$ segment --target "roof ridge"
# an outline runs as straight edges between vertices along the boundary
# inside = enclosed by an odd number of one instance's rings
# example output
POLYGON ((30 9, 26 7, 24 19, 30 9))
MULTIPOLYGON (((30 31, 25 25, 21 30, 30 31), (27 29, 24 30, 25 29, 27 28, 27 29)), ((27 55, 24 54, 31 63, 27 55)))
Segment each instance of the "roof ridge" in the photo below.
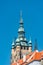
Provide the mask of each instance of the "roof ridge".
POLYGON ((36 52, 34 52, 26 62, 29 62, 33 56, 34 56, 36 52))

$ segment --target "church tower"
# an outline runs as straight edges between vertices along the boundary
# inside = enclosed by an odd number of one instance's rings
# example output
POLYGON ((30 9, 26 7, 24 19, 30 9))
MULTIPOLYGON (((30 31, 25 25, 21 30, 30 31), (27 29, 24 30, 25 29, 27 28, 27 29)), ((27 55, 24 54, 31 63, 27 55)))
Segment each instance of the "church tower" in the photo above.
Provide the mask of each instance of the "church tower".
POLYGON ((18 31, 18 35, 16 40, 14 42, 13 40, 12 47, 11 51, 12 49, 11 54, 11 63, 16 62, 18 62, 16 61, 22 58, 24 58, 24 54, 25 56, 31 52, 32 52, 32 42, 30 38, 29 43, 28 42, 25 36, 25 32, 23 23, 22 12, 20 14, 20 24, 19 22, 20 25, 18 31))

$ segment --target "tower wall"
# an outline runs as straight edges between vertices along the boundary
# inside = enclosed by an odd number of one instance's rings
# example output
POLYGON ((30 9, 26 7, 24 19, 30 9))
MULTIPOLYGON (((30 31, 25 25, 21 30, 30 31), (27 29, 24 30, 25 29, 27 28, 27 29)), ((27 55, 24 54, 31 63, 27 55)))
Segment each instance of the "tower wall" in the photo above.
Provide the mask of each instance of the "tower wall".
POLYGON ((29 51, 28 49, 29 53, 32 52, 32 47, 29 47, 29 51))

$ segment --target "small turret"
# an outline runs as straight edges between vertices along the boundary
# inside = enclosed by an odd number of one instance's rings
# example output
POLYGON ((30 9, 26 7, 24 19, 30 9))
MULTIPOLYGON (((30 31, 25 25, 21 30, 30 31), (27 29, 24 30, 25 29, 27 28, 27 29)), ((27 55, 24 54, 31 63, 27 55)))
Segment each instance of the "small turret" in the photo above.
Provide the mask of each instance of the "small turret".
POLYGON ((15 44, 13 39, 12 45, 12 49, 14 49, 15 48, 15 44))
POLYGON ((14 61, 15 51, 15 46, 14 39, 12 43, 11 54, 11 63, 15 62, 14 61))
POLYGON ((31 38, 30 36, 29 45, 29 53, 32 52, 32 43, 31 38))
POLYGON ((20 39, 18 37, 16 40, 16 51, 20 51, 20 39))
POLYGON ((16 46, 20 46, 20 39, 18 37, 16 40, 16 46))
POLYGON ((19 36, 16 40, 16 56, 17 60, 20 59, 20 47, 21 49, 20 45, 20 41, 19 36))

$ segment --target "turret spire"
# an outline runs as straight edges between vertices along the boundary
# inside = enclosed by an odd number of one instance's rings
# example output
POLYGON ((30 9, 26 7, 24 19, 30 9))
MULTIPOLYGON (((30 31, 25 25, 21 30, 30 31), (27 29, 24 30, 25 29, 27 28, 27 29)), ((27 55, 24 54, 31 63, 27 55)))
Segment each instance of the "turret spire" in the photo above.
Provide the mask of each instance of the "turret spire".
POLYGON ((14 47, 14 41, 13 39, 12 46, 12 50, 14 47))
POLYGON ((32 43, 31 39, 31 35, 30 38, 29 43, 32 43))
POLYGON ((34 50, 38 50, 37 45, 37 39, 35 39, 35 41, 34 50))
POLYGON ((30 35, 29 46, 29 52, 33 51, 32 50, 32 44, 31 37, 30 35))
POLYGON ((13 39, 12 44, 12 49, 16 48, 15 47, 15 43, 13 39))

